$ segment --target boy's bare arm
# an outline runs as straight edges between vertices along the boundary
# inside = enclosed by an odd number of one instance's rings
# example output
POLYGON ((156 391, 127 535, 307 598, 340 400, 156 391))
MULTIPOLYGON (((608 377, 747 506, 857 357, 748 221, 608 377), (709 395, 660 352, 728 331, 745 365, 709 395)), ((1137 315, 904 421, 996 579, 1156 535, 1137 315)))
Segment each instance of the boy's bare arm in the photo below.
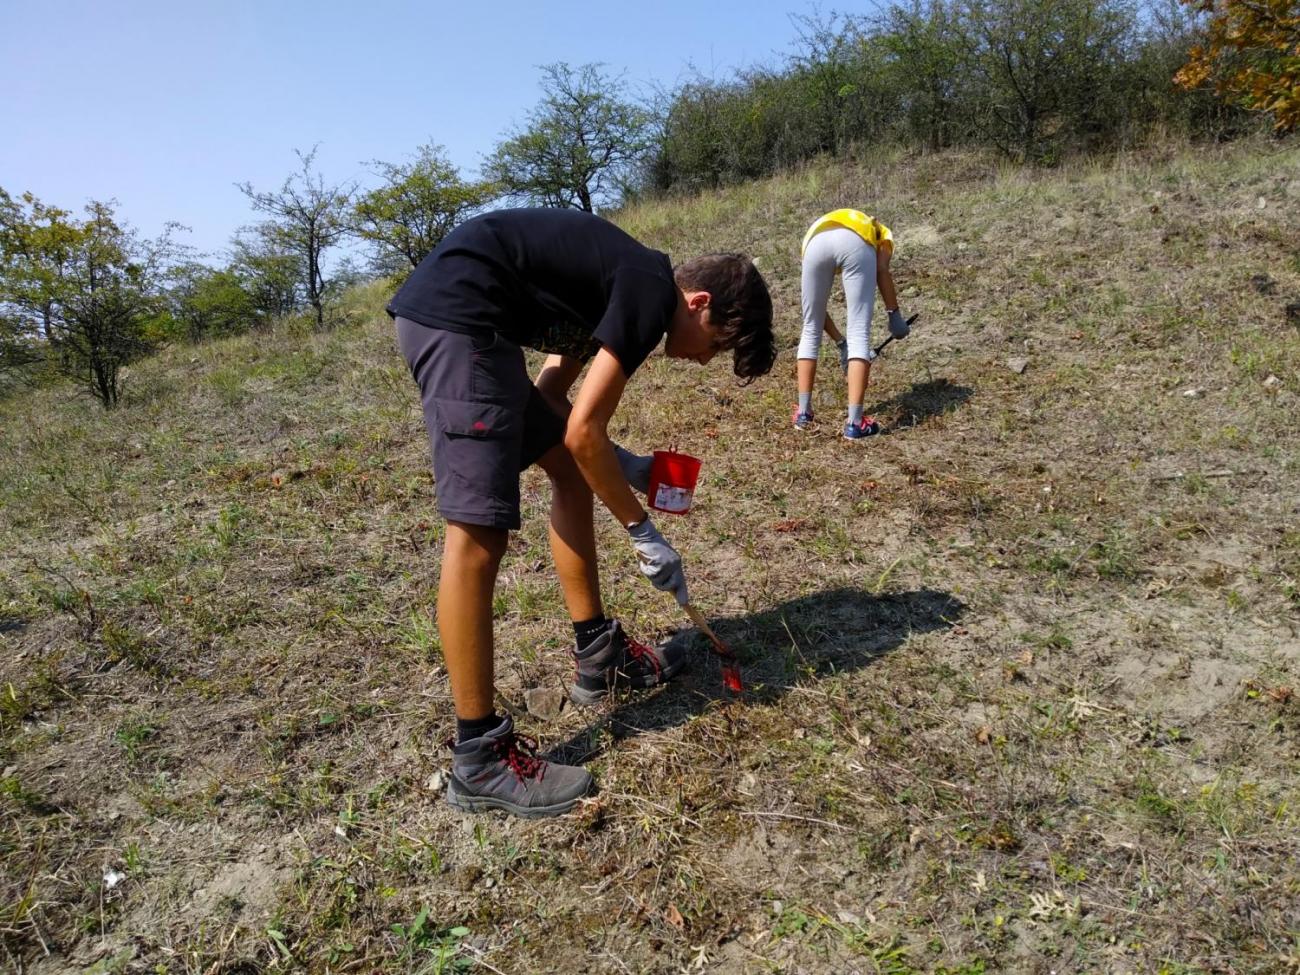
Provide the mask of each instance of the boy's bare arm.
MULTIPOLYGON (((559 416, 567 419, 572 408, 568 398, 568 392, 586 364, 583 360, 553 354, 548 356, 534 383, 544 399, 559 416)), ((644 494, 648 492, 652 457, 635 454, 614 443, 615 452, 624 477, 632 488, 644 494)))
POLYGON ((543 397, 559 416, 567 418, 572 408, 567 395, 585 365, 582 360, 573 357, 551 354, 546 359, 536 379, 534 384, 543 397))
POLYGON ((640 521, 647 515, 634 495, 615 456, 613 445, 606 432, 608 424, 619 403, 627 381, 618 358, 605 347, 595 355, 587 375, 577 393, 568 417, 565 444, 573 456, 589 485, 602 502, 624 527, 640 521))

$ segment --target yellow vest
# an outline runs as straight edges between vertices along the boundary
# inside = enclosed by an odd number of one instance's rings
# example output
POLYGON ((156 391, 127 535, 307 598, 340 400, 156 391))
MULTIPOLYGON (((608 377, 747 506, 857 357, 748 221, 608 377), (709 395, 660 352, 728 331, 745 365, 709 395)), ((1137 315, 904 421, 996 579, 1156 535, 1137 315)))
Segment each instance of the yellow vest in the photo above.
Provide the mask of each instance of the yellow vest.
POLYGON ((836 227, 842 227, 852 230, 868 244, 878 249, 881 244, 887 244, 892 251, 893 239, 891 231, 877 220, 857 210, 844 208, 826 214, 813 223, 804 236, 801 246, 801 257, 812 239, 818 232, 836 227))

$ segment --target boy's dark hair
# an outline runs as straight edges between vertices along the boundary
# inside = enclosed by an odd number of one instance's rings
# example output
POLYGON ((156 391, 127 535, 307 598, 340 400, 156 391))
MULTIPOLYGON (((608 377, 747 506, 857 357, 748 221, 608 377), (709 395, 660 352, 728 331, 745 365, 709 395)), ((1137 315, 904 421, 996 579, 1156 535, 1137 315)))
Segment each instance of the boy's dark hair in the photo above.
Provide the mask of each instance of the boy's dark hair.
POLYGON ((772 327, 773 309, 769 290, 762 276, 748 256, 736 253, 720 253, 701 256, 677 266, 674 270, 675 281, 683 290, 708 292, 710 296, 710 322, 717 335, 719 350, 734 349, 733 371, 740 378, 751 380, 769 372, 775 360, 776 350, 772 327))

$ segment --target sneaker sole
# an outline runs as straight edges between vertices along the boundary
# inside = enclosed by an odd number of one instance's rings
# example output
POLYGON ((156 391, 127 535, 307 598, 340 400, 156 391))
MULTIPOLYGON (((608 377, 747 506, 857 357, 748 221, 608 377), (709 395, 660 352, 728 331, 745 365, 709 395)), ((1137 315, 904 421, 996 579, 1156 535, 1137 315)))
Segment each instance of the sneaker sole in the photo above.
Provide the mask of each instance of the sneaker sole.
POLYGON ((530 819, 555 817, 570 812, 587 793, 549 806, 519 806, 504 799, 487 796, 477 796, 457 791, 454 778, 448 788, 446 800, 449 805, 462 812, 476 813, 499 809, 517 816, 530 819))
MULTIPOLYGON (((645 689, 668 682, 681 672, 687 662, 684 656, 675 667, 668 667, 655 674, 649 674, 636 678, 620 680, 616 682, 614 689, 645 689)), ((569 698, 577 706, 590 707, 598 704, 609 696, 610 688, 592 689, 583 688, 576 684, 571 684, 569 688, 569 698)))

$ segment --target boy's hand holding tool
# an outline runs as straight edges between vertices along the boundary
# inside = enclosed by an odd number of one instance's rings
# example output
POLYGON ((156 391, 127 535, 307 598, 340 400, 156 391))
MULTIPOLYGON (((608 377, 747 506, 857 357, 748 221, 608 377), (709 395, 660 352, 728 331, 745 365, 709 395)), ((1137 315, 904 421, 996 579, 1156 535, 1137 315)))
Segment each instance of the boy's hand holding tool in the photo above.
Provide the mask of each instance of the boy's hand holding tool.
POLYGON ((641 571, 658 590, 672 593, 680 606, 686 606, 689 600, 687 586, 680 555, 670 546, 647 515, 640 523, 628 527, 628 532, 635 548, 641 571))

